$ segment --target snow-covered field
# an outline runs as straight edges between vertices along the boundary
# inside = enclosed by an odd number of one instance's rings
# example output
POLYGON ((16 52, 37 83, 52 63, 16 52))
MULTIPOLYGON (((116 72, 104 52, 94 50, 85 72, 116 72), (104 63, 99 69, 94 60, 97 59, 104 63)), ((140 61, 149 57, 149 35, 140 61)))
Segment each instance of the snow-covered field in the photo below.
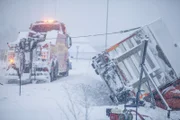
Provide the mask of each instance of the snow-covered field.
MULTIPOLYGON (((92 69, 91 65, 89 60, 81 60, 75 61, 74 59, 73 64, 73 68, 70 72, 69 77, 61 78, 51 83, 32 84, 22 85, 22 94, 23 95, 19 96, 19 86, 15 84, 5 84, 2 86, 0 86, 0 120, 110 120, 106 115, 106 108, 113 108, 117 107, 118 108, 123 109, 123 106, 113 106, 113 104, 109 98, 108 95, 109 92, 104 82, 95 73, 92 69)), ((139 113, 150 116, 155 120, 168 120, 166 116, 166 111, 159 108, 157 108, 154 110, 148 107, 148 104, 147 106, 139 108, 139 113)), ((180 112, 171 112, 171 116, 173 120, 178 120, 180 117, 180 112)), ((1 84, 7 82, 3 76, 3 70, 1 67, 0 80, 1 84)))

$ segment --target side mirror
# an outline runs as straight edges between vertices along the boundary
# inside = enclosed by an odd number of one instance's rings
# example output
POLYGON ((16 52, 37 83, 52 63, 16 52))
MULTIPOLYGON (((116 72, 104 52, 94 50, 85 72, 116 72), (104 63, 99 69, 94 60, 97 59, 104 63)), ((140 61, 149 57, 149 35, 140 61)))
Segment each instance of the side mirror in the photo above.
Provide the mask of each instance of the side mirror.
POLYGON ((68 36, 67 41, 68 45, 67 43, 68 47, 69 49, 72 45, 72 41, 70 36, 68 36))

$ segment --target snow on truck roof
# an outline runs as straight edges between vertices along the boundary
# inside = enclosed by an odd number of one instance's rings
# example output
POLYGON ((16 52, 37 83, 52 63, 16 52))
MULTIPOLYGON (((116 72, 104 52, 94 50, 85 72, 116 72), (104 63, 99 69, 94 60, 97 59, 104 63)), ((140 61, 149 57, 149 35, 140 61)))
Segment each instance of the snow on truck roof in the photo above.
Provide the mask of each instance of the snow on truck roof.
POLYGON ((54 20, 45 20, 43 21, 37 21, 33 23, 32 23, 30 27, 37 25, 49 24, 60 25, 61 24, 66 25, 62 22, 61 22, 54 20))
MULTIPOLYGON (((46 39, 43 43, 42 41, 43 44, 48 43, 50 43, 50 41, 52 45, 55 45, 56 44, 56 40, 58 33, 58 31, 54 30, 47 32, 46 37, 46 39)), ((22 38, 28 38, 29 31, 24 31, 26 32, 19 32, 18 36, 16 40, 17 41, 15 41, 8 43, 12 46, 18 44, 22 38)))
POLYGON ((50 23, 48 24, 55 23, 63 23, 56 20, 44 20, 42 21, 38 21, 34 22, 37 24, 41 23, 39 24, 43 23, 47 23, 45 24, 50 23))
POLYGON ((58 21, 52 20, 50 21, 38 21, 34 23, 33 22, 30 26, 30 29, 36 32, 47 32, 53 30, 63 31, 63 33, 66 33, 66 28, 64 23, 58 21))

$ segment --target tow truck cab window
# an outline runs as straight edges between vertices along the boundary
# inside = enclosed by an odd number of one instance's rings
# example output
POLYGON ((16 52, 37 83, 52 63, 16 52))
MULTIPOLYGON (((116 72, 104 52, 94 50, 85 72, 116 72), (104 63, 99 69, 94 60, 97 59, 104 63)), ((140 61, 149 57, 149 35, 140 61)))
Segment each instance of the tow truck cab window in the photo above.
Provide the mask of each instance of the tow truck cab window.
POLYGON ((31 27, 31 31, 32 30, 36 32, 47 32, 53 30, 58 30, 59 32, 60 28, 60 24, 36 24, 38 25, 34 25, 31 27))

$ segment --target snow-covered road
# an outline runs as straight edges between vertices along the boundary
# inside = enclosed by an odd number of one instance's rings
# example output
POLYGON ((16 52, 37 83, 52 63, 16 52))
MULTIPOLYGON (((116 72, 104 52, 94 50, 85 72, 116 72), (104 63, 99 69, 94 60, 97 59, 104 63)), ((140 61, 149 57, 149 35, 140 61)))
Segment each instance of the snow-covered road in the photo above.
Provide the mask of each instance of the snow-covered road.
MULTIPOLYGON (((22 94, 23 95, 19 96, 19 86, 15 84, 5 84, 2 86, 0 86, 0 120, 22 120, 26 119, 31 120, 51 120, 68 119, 73 120, 74 118, 73 113, 69 113, 72 109, 76 109, 74 113, 79 120, 84 120, 85 111, 84 106, 87 104, 90 108, 90 106, 101 105, 111 105, 112 103, 107 95, 108 91, 104 83, 99 77, 95 75, 94 71, 91 70, 90 62, 86 60, 79 60, 73 62, 73 68, 70 72, 70 76, 56 80, 51 83, 32 84, 22 85, 22 94), (66 117, 65 113, 67 114, 68 118, 66 117)), ((4 83, 7 82, 1 73, 1 82, 4 83)))
MULTIPOLYGON (((90 65, 90 60, 79 60, 77 61, 73 61, 73 68, 70 72, 70 76, 63 78, 61 78, 51 83, 32 84, 22 85, 22 94, 20 97, 18 93, 19 91, 19 86, 15 84, 5 84, 2 86, 0 86, 0 120, 86 120, 87 117, 90 120, 110 120, 106 115, 105 111, 107 107, 114 107, 111 101, 108 96, 109 92, 105 84, 95 73, 92 69, 90 65)), ((153 119, 160 120, 166 120, 166 111, 159 109, 153 110, 148 107, 140 108, 140 113, 148 115, 152 115, 153 119)), ((174 118, 172 119, 178 120, 180 117, 180 112, 174 112, 170 115, 174 118)), ((0 82, 6 83, 3 77, 3 73, 0 76, 0 82)), ((123 109, 123 106, 118 106, 118 107, 123 109)))

